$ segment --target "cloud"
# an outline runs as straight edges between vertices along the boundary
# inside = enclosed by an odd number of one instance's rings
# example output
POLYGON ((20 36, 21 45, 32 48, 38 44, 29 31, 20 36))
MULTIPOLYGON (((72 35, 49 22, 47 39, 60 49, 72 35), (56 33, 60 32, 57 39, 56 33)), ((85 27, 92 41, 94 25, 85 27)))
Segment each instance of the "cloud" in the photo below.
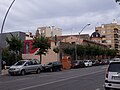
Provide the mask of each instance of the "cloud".
MULTIPOLYGON (((5 24, 4 31, 4 32, 11 31, 19 30, 21 31, 25 31, 27 32, 28 30, 34 33, 38 26, 46 26, 53 25, 55 26, 63 29, 63 34, 71 34, 71 32, 74 34, 76 34, 88 23, 92 24, 81 33, 89 33, 89 34, 94 31, 95 26, 102 24, 109 23, 111 23, 113 19, 120 19, 120 13, 117 11, 120 11, 120 6, 117 4, 116 4, 114 0, 46 0, 48 1, 44 0, 16 0, 10 11, 5 24)), ((0 3, 0 24, 1 24, 5 13, 12 0, 1 0, 0 3)))

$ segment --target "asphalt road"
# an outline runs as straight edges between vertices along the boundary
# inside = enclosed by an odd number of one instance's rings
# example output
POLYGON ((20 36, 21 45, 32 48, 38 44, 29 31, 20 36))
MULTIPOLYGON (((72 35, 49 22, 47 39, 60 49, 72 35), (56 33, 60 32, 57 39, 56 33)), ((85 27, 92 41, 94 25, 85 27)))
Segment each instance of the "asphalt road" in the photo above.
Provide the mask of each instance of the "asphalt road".
POLYGON ((11 76, 7 75, 3 76, 0 76, 0 90, 104 90, 103 86, 104 82, 105 71, 107 66, 95 66, 93 67, 84 68, 76 69, 66 70, 58 72, 50 72, 38 74, 30 74, 23 76, 11 76))

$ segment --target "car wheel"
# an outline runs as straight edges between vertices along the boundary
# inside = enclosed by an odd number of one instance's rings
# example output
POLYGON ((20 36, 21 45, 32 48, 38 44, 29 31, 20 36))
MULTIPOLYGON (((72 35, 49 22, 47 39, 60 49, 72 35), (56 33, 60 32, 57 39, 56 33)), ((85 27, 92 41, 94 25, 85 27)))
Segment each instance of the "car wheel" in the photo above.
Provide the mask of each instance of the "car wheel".
POLYGON ((50 72, 53 72, 53 70, 54 69, 50 68, 50 72))
POLYGON ((25 70, 22 70, 21 73, 22 77, 23 76, 26 74, 25 70))
POLYGON ((62 67, 58 70, 61 71, 63 70, 62 67))
POLYGON ((106 87, 105 86, 105 90, 112 90, 110 88, 106 87))
POLYGON ((41 73, 41 70, 39 69, 37 69, 36 73, 39 74, 41 73))

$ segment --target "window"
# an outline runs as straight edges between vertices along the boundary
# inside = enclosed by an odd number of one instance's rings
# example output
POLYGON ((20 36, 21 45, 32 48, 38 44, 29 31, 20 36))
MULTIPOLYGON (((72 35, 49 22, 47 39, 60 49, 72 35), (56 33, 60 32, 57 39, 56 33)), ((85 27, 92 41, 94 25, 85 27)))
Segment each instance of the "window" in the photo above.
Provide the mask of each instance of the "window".
POLYGON ((108 71, 116 72, 120 72, 120 63, 111 63, 109 69, 108 67, 108 71))
POLYGON ((106 43, 106 40, 102 40, 102 43, 106 43))
POLYGON ((107 43, 111 43, 111 40, 106 40, 107 43))
POLYGON ((26 53, 30 53, 30 47, 29 43, 26 43, 26 53))
POLYGON ((114 33, 118 33, 118 29, 116 28, 114 28, 114 33))
POLYGON ((103 29, 102 33, 105 34, 105 31, 103 29))
POLYGON ((106 38, 112 38, 112 35, 106 35, 106 38))
POLYGON ((14 65, 17 66, 22 65, 26 62, 24 61, 19 61, 14 65))
POLYGON ((114 31, 112 30, 106 30, 107 33, 112 33, 114 31))

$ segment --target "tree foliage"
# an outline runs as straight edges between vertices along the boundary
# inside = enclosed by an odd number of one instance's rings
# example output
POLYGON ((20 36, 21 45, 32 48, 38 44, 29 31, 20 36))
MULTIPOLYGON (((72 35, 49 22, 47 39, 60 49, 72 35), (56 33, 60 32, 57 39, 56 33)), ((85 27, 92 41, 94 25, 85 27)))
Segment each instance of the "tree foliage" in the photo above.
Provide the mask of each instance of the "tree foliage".
POLYGON ((16 58, 13 59, 16 61, 20 59, 22 59, 22 54, 21 53, 22 51, 21 50, 23 46, 23 42, 22 41, 18 36, 19 35, 13 36, 15 35, 11 34, 11 38, 8 38, 7 36, 6 41, 8 44, 8 48, 11 54, 16 56, 12 56, 16 58))
POLYGON ((118 2, 120 6, 120 0, 115 0, 117 4, 118 2))
POLYGON ((53 51, 56 53, 59 53, 59 49, 60 48, 56 47, 54 49, 53 47, 53 51))
MULTIPOLYGON (((88 45, 90 46, 86 45, 87 46, 83 45, 85 46, 81 45, 77 45, 77 54, 76 52, 77 56, 78 56, 82 58, 83 60, 83 58, 90 59, 95 59, 96 57, 97 55, 97 57, 101 56, 105 57, 103 56, 115 57, 117 53, 115 49, 105 49, 98 46, 92 46, 88 45)), ((72 55, 73 52, 74 54, 75 49, 73 48, 67 48, 69 47, 65 48, 64 47, 64 51, 63 49, 64 53, 71 55, 72 55)))
POLYGON ((36 54, 36 55, 40 55, 40 64, 42 60, 42 55, 47 55, 45 54, 49 51, 47 50, 51 48, 50 47, 49 38, 42 36, 38 36, 40 37, 34 37, 33 42, 33 49, 38 48, 39 48, 39 49, 36 54))
POLYGON ((11 34, 12 37, 9 39, 7 36, 6 40, 9 46, 8 45, 9 50, 17 52, 22 50, 21 49, 23 46, 23 42, 22 41, 17 35, 15 36, 11 34))

